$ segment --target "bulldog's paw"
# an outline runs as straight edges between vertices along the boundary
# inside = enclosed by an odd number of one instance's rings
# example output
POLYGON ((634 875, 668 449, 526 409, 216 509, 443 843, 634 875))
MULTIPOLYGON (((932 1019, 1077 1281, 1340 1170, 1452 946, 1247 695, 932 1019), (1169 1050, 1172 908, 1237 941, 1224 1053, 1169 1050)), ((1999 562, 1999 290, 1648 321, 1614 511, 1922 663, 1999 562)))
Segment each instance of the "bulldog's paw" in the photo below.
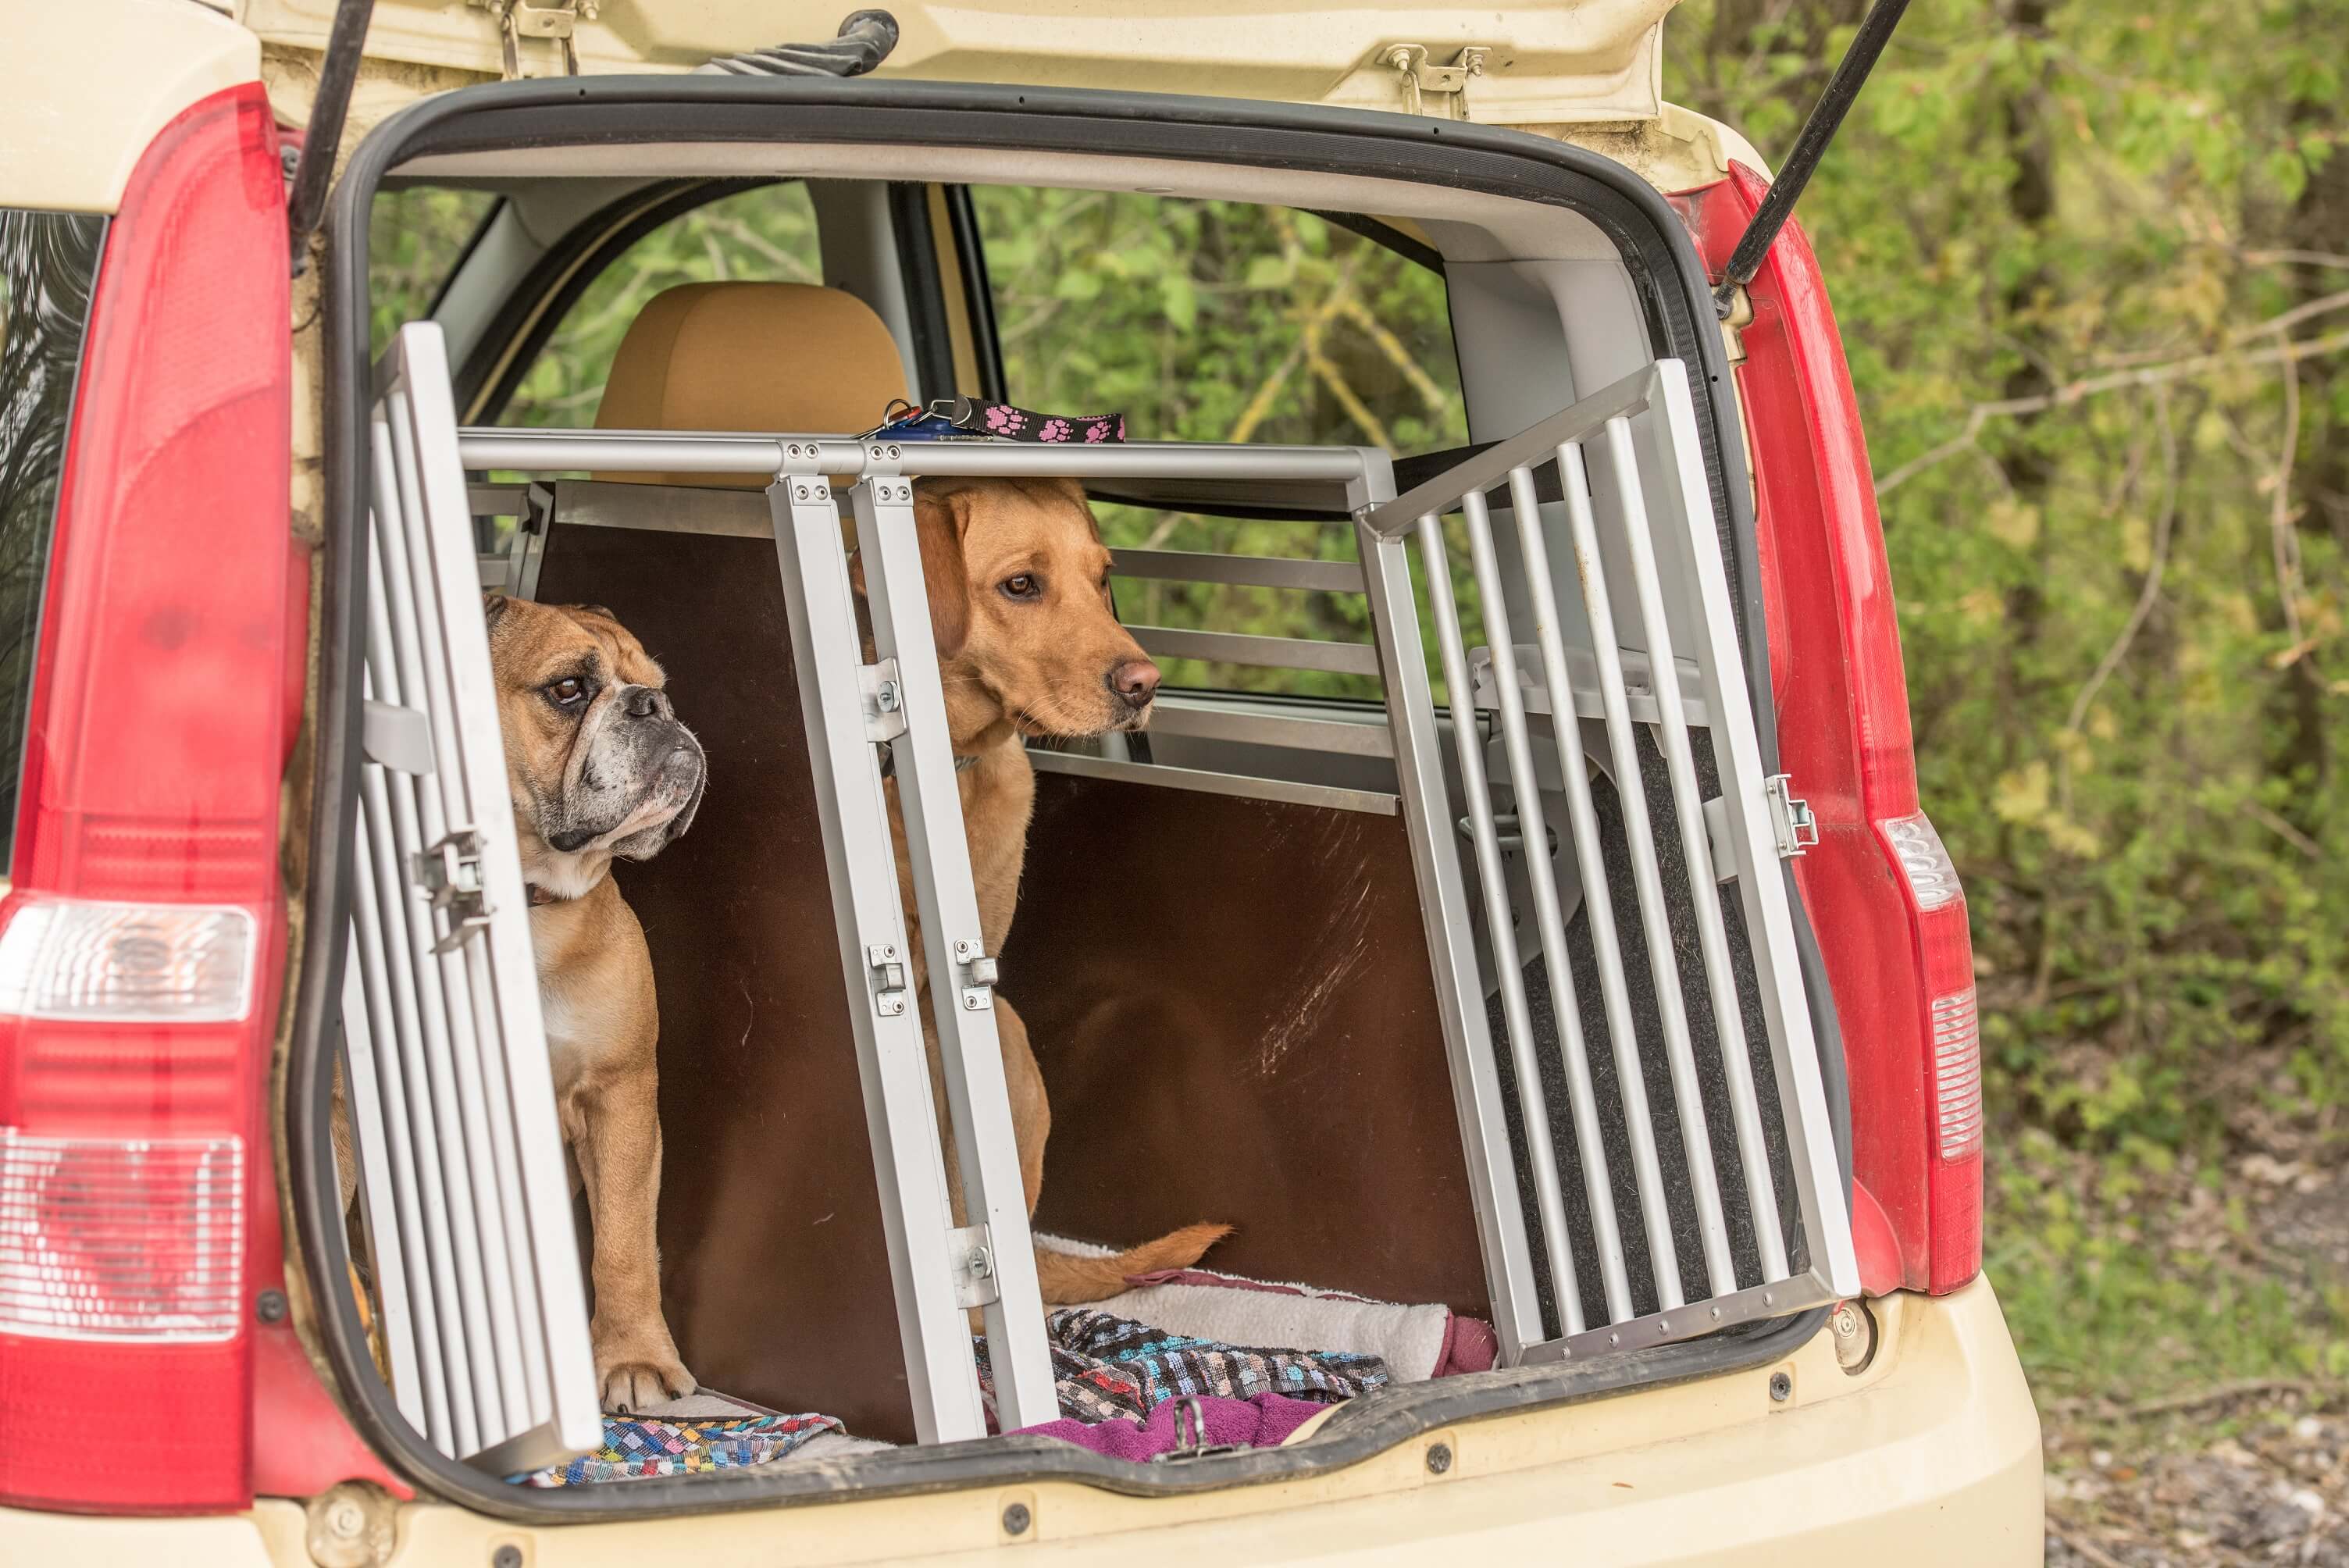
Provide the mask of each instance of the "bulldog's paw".
POLYGON ((695 1393, 698 1383, 675 1355, 674 1351, 597 1357, 596 1370, 601 1394, 601 1407, 605 1412, 627 1415, 695 1393))

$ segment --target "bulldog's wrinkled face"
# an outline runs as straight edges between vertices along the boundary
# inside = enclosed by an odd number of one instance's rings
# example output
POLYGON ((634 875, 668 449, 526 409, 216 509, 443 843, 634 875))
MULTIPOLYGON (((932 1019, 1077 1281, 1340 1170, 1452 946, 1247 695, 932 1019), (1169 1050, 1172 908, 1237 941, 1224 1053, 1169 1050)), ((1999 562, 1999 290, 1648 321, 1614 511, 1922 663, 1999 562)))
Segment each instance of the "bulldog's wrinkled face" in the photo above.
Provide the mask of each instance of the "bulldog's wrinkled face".
POLYGON ((647 860, 687 830, 701 799, 707 765, 699 741, 675 717, 660 667, 609 612, 595 606, 553 606, 492 594, 484 601, 510 781, 526 880, 560 898, 578 897, 594 886, 615 857, 647 860))

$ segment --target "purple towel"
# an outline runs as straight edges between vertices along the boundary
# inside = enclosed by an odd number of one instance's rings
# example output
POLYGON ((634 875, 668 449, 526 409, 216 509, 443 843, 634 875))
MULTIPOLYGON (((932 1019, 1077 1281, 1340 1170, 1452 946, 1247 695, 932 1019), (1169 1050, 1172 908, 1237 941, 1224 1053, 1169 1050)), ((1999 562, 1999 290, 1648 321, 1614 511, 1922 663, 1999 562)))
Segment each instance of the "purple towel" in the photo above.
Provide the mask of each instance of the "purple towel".
MULTIPOLYGON (((1204 1419, 1206 1445, 1236 1444, 1261 1448, 1276 1447, 1328 1405, 1275 1394, 1262 1394, 1246 1400, 1202 1395, 1195 1402, 1204 1419)), ((1022 1435, 1039 1435, 1067 1441, 1110 1458, 1140 1462, 1174 1450, 1177 1445, 1178 1399, 1169 1398, 1158 1403, 1143 1422, 1122 1418, 1088 1423, 1064 1418, 1019 1429, 1022 1435)), ((1191 1438, 1186 1417, 1181 1437, 1191 1438)))

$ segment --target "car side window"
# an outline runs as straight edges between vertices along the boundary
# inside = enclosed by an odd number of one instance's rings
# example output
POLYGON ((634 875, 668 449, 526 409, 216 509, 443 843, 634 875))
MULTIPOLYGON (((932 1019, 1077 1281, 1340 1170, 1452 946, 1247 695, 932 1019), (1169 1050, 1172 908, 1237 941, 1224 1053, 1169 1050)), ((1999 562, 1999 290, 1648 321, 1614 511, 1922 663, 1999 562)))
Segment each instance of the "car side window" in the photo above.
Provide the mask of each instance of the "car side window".
POLYGON ((443 289, 498 205, 498 197, 484 191, 428 186, 414 186, 378 193, 369 211, 368 264, 371 352, 378 357, 401 325, 429 317, 443 289))
MULTIPOLYGON (((982 186, 973 190, 1009 398, 1022 407, 1059 414, 1123 413, 1132 438, 1371 445, 1402 456, 1465 445, 1466 423, 1441 262, 1402 234, 1285 208, 1131 193, 982 186)), ((1367 606, 1357 594, 1128 579, 1117 585, 1120 614, 1132 624, 1340 641, 1370 641, 1367 606)), ((1354 559, 1352 530, 1307 522, 1244 521, 1102 503, 1096 507, 1112 546, 1340 560, 1354 559)), ((1339 696, 1377 696, 1378 683, 1368 676, 1166 660, 1169 686, 1339 696)))
POLYGON ((665 289, 684 284, 733 279, 820 284, 823 278, 815 211, 803 182, 788 181, 736 192, 683 212, 647 232, 606 265, 571 303, 502 411, 501 423, 546 428, 591 425, 614 359, 627 329, 645 304, 665 289))

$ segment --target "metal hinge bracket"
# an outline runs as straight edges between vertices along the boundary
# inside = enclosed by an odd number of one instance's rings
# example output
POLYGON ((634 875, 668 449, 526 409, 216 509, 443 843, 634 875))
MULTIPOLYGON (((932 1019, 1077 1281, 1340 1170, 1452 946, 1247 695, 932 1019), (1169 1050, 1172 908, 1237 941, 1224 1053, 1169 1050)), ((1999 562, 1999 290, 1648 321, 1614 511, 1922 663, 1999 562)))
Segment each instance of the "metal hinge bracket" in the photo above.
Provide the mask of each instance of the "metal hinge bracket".
POLYGON ((860 697, 867 739, 876 744, 891 740, 905 733, 903 688, 897 661, 893 657, 859 668, 860 697))
POLYGON ((957 1306, 967 1309, 985 1306, 999 1300, 990 1230, 985 1223, 953 1229, 948 1233, 948 1253, 954 1278, 957 1306))
POLYGON ((874 1003, 877 1015, 894 1018, 905 1013, 908 1000, 905 966, 898 948, 894 944, 870 944, 866 948, 868 966, 874 980, 874 1003))
POLYGON ((965 1011, 986 1011, 992 1004, 992 989, 999 980, 999 961, 985 954, 979 942, 965 939, 954 943, 953 954, 961 979, 961 1005, 965 1011))
POLYGON ((1819 834, 1816 819, 1806 800, 1791 793, 1789 776, 1784 773, 1769 776, 1764 781, 1778 851, 1783 858, 1798 857, 1818 842, 1819 834))
POLYGON ((1423 99, 1431 95, 1446 99, 1445 117, 1464 120, 1468 119, 1467 88, 1470 79, 1483 76, 1491 50, 1485 46, 1464 46, 1449 65, 1434 65, 1426 46, 1401 44, 1385 48, 1381 58, 1399 75, 1405 112, 1415 116, 1428 112, 1423 99))
POLYGON ((476 932, 487 929, 491 919, 481 876, 481 843, 478 833, 470 829, 455 829, 411 859, 413 880, 435 910, 447 913, 449 929, 432 949, 437 954, 451 952, 476 932))
POLYGON ((526 38, 552 40, 558 45, 563 76, 578 76, 579 68, 574 33, 579 21, 593 21, 598 16, 599 0, 556 0, 547 5, 532 5, 523 0, 469 0, 472 7, 491 11, 500 23, 504 79, 520 79, 528 75, 546 75, 551 73, 523 71, 519 40, 526 38))

